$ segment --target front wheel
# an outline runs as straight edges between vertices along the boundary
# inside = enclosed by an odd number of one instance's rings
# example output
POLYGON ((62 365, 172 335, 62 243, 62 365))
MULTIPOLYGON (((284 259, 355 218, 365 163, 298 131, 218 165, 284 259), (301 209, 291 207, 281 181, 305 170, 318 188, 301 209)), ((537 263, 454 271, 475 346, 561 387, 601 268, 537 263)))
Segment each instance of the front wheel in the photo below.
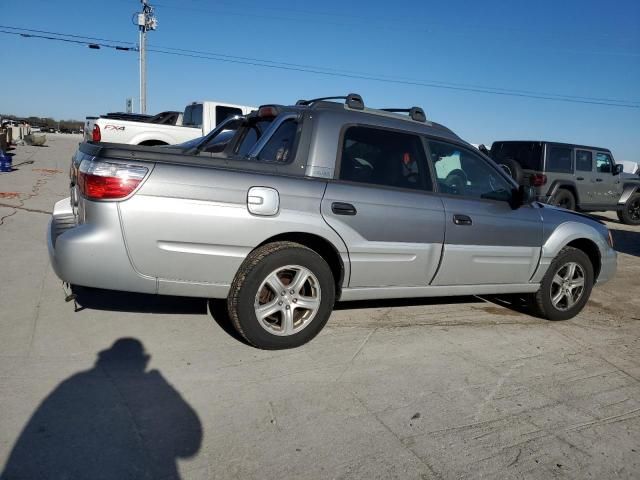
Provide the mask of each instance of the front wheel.
POLYGON ((583 309, 589 298, 594 280, 593 266, 588 256, 581 250, 571 247, 564 247, 550 265, 541 283, 540 288, 534 296, 532 304, 534 313, 549 320, 566 320, 574 317, 583 309))
POLYGON ((634 193, 628 200, 624 206, 623 209, 618 211, 617 213, 619 220, 623 223, 631 225, 640 225, 640 193, 634 193))
POLYGON ((243 262, 231 286, 227 302, 230 317, 236 330, 251 344, 259 348, 268 349, 281 349, 297 347, 309 341, 317 335, 327 322, 333 308, 335 297, 335 288, 333 276, 330 268, 324 259, 314 251, 302 245, 291 242, 275 242, 256 249, 243 262))

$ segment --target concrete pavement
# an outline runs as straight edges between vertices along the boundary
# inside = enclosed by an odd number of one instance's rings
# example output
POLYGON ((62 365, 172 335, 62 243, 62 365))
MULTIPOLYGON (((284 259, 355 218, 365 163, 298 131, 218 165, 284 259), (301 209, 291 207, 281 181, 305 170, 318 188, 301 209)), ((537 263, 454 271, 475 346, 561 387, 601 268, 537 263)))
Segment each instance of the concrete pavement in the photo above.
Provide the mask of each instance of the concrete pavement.
POLYGON ((160 478, 204 479, 447 478, 638 478, 640 470, 640 229, 609 221, 620 253, 618 277, 595 291, 585 311, 570 321, 550 323, 504 307, 499 300, 476 298, 352 303, 340 305, 321 334, 307 346, 288 351, 266 352, 249 347, 231 335, 221 305, 197 299, 168 298, 80 289, 79 311, 65 301, 61 285, 48 264, 44 232, 53 203, 68 195, 68 166, 80 137, 48 135, 47 147, 18 146, 13 162, 34 161, 0 177, 0 466, 1 478, 160 478))

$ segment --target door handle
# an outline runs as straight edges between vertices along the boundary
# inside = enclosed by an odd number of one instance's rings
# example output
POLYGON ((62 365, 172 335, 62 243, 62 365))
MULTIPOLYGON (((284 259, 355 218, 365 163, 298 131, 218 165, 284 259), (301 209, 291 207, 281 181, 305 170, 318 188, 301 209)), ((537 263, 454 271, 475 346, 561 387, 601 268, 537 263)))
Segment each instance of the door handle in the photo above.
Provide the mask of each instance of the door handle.
POLYGON ((353 216, 357 213, 356 207, 349 203, 337 202, 333 202, 331 206, 332 212, 337 215, 342 215, 353 216))
POLYGON ((466 215, 456 214, 453 216, 453 220, 454 224, 459 225, 472 225, 472 221, 470 217, 466 215))
POLYGON ((601 182, 604 181, 600 178, 596 178, 596 182, 601 182))
POLYGON ((577 177, 576 179, 582 181, 580 180, 584 180, 584 177, 577 177))

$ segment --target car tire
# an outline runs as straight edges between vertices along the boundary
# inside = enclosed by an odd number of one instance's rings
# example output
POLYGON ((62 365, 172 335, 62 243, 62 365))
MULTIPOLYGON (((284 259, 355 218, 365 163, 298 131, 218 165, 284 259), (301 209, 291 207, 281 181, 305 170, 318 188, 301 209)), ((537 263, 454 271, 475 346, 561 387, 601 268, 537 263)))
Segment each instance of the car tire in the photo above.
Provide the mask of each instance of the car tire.
POLYGON ((523 179, 524 175, 522 168, 518 162, 512 159, 508 158, 500 161, 498 165, 519 184, 522 184, 523 179))
POLYGON ((236 330, 249 343, 258 348, 271 350, 293 348, 305 344, 316 336, 326 324, 333 309, 335 298, 335 282, 329 265, 318 253, 300 244, 289 242, 274 242, 258 248, 249 254, 240 267, 232 283, 227 300, 229 316, 236 330))
POLYGON ((588 301, 594 283, 594 271, 590 258, 582 251, 572 247, 564 247, 552 262, 547 271, 542 281, 539 289, 533 296, 531 304, 534 314, 549 320, 564 320, 572 318, 580 312, 588 301))
POLYGON ((576 201, 574 196, 572 192, 563 188, 559 188, 553 196, 551 200, 551 204, 569 210, 575 210, 576 206, 576 201))
POLYGON ((625 224, 634 225, 640 225, 640 193, 634 193, 627 201, 624 206, 623 209, 618 211, 617 214, 620 221, 625 224))

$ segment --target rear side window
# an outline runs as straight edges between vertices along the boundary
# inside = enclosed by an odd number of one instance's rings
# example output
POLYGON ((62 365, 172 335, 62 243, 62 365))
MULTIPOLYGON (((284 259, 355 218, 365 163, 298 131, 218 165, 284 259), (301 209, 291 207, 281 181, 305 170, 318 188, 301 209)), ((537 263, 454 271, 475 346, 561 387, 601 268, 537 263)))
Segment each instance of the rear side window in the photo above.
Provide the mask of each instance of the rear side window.
POLYGON ((239 108, 223 106, 216 106, 216 126, 223 122, 226 118, 236 115, 242 115, 242 110, 239 108))
POLYGON ((593 165, 592 152, 583 150, 576 150, 576 171, 592 171, 593 165))
POLYGON ((432 183, 429 175, 423 145, 419 136, 362 126, 348 127, 344 134, 340 166, 340 179, 347 181, 421 190, 432 190, 432 183))
POLYGON ((202 128, 203 110, 203 104, 194 104, 186 107, 183 118, 183 126, 198 128, 202 128))
POLYGON ((298 131, 298 124, 295 120, 291 119, 283 122, 272 135, 259 153, 257 159, 260 161, 282 163, 288 163, 293 160, 295 153, 295 149, 297 141, 298 131))
POLYGON ((494 142, 490 151, 490 155, 498 164, 507 159, 511 159, 519 163, 522 168, 528 170, 542 171, 542 146, 540 142, 494 142))
POLYGON ((612 173, 612 162, 610 154, 599 152, 596 155, 596 163, 597 171, 601 173, 612 173))
POLYGON ((568 147, 564 147, 550 146, 548 152, 546 167, 546 171, 560 173, 572 173, 572 149, 568 147))
POLYGON ((236 147, 235 153, 242 156, 247 155, 253 147, 262 136, 273 120, 271 117, 266 119, 261 119, 257 121, 252 121, 246 126, 244 128, 241 139, 236 147))

